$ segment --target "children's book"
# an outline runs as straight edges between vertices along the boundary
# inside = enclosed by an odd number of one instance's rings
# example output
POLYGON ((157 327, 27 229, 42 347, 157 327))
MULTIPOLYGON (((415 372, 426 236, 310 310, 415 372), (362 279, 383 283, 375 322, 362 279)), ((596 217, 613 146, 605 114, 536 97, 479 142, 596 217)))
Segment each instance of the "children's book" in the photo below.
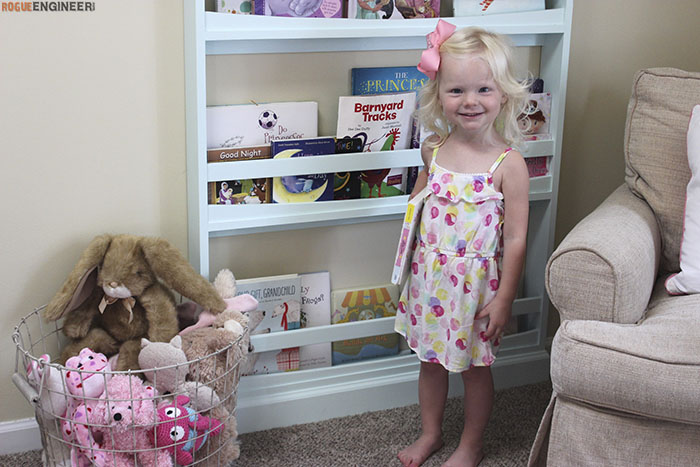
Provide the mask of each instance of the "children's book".
POLYGON ((537 94, 530 94, 529 104, 526 110, 518 118, 519 123, 525 134, 525 140, 530 141, 551 139, 550 130, 551 102, 551 93, 539 93, 537 94))
MULTIPOLYGON (((415 108, 416 98, 415 92, 352 96, 341 96, 339 100, 337 130, 337 137, 361 138, 363 142, 363 152, 383 151, 409 148, 411 142, 412 114, 415 108)), ((406 168, 388 168, 377 170, 370 170, 361 172, 361 197, 383 197, 405 194, 406 168)))
MULTIPOLYGON (((252 204, 271 203, 272 182, 270 178, 228 180, 208 183, 208 204, 252 204)), ((229 162, 270 158, 270 144, 261 146, 234 148, 211 149, 207 151, 207 159, 208 163, 229 162)))
MULTIPOLYGON (((413 91, 417 93, 429 79, 425 74, 418 70, 416 66, 405 66, 401 67, 383 67, 355 68, 351 69, 351 79, 352 95, 378 94, 413 91)), ((415 118, 411 121, 411 141, 409 148, 418 149, 422 141, 421 134, 421 128, 415 118)), ((408 167, 407 172, 405 193, 411 193, 416 179, 420 167, 408 167)))
MULTIPOLYGON (((295 273, 289 275, 273 276, 236 280, 236 295, 247 293, 258 299, 258 310, 264 312, 264 317, 255 329, 251 330, 251 335, 273 332, 279 332, 301 328, 301 277, 295 273)), ((297 370, 299 366, 298 348, 249 354, 248 358, 254 358, 255 362, 252 371, 247 375, 277 373, 275 372, 297 370)))
POLYGON ((440 16, 440 0, 348 0, 347 17, 357 19, 403 19, 426 18, 436 18, 440 16))
POLYGON ((214 149, 265 145, 277 140, 308 138, 317 136, 318 128, 318 106, 316 102, 280 102, 276 103, 208 106, 206 110, 207 136, 207 148, 214 149))
MULTIPOLYGON (((332 324, 343 323, 384 317, 395 316, 397 310, 399 294, 398 286, 391 284, 386 284, 375 287, 335 290, 331 292, 332 302, 332 309, 331 320, 332 324)), ((362 360, 362 359, 393 355, 398 353, 399 343, 398 334, 393 333, 383 335, 332 342, 332 361, 333 365, 362 360)))
POLYGON ((351 79, 352 95, 359 95, 378 94, 408 92, 411 91, 417 92, 429 79, 425 74, 418 70, 416 66, 399 66, 395 67, 385 67, 351 68, 351 79))
POLYGON ((340 0, 314 0, 310 1, 288 0, 281 1, 275 0, 254 0, 255 15, 279 16, 288 17, 307 17, 330 18, 342 18, 343 14, 343 2, 340 0))
POLYGON ((216 0, 215 9, 216 12, 230 13, 235 14, 253 14, 253 0, 216 0))
POLYGON ((431 191, 427 186, 408 201, 406 213, 403 221, 391 278, 391 283, 401 286, 407 277, 411 262, 411 255, 420 224, 421 214, 424 200, 431 191))
POLYGON ((549 174, 549 156, 540 156, 536 157, 529 157, 525 159, 530 177, 533 178, 543 176, 549 174))
MULTIPOLYGON (((330 274, 326 271, 322 272, 301 274, 301 328, 330 325, 330 310, 331 306, 330 287, 330 274)), ((299 369, 306 369, 331 366, 331 342, 303 346, 299 347, 299 369)))
MULTIPOLYGON (((273 202, 278 203, 290 203, 332 200, 334 192, 334 173, 318 174, 273 177, 273 202)), ((271 149, 274 159, 303 157, 335 153, 336 146, 334 137, 319 137, 314 138, 273 141, 271 145, 271 149)))
MULTIPOLYGON (((339 172, 334 174, 334 200, 352 199, 357 199, 361 197, 361 172, 356 171, 354 172, 339 172)), ((363 142, 362 138, 336 138, 336 154, 353 153, 362 152, 363 142)))
POLYGON ((545 9, 545 0, 454 0, 454 16, 477 16, 502 13, 511 13, 527 11, 541 10, 545 9))

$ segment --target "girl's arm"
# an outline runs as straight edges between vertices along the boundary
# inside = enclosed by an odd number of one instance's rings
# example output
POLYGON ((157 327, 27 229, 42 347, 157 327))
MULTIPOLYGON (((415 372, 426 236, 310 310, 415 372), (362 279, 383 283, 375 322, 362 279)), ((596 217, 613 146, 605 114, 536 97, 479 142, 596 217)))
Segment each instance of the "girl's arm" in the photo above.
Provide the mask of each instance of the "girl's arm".
MULTIPOLYGON (((409 199, 413 198, 416 194, 420 192, 427 184, 429 173, 430 166, 432 158, 433 148, 432 146, 428 146, 425 142, 421 146, 421 157, 423 161, 424 165, 417 178, 415 185, 409 197, 409 199)), ((435 136, 430 136, 427 140, 435 139, 435 136)))
POLYGON ((503 252, 502 269, 497 293, 494 299, 476 315, 476 319, 489 315, 489 322, 486 333, 488 339, 500 337, 511 316, 513 302, 516 297, 518 283, 522 272, 526 251, 526 240, 528 224, 529 202, 529 176, 526 164, 521 154, 514 151, 507 156, 502 165, 502 177, 501 190, 504 196, 503 252))

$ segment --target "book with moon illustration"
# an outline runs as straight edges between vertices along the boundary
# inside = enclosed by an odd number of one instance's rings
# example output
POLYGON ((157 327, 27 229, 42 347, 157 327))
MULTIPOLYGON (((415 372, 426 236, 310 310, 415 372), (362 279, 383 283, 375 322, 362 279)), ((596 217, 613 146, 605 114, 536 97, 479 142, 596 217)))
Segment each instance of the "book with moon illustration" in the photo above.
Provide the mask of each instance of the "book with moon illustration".
MULTIPOLYGON (((273 203, 290 203, 324 201, 333 199, 334 187, 334 173, 325 173, 323 174, 295 175, 289 176, 273 177, 273 203)), ((336 150, 336 140, 333 136, 290 140, 272 141, 271 150, 274 159, 292 158, 334 154, 336 150)))

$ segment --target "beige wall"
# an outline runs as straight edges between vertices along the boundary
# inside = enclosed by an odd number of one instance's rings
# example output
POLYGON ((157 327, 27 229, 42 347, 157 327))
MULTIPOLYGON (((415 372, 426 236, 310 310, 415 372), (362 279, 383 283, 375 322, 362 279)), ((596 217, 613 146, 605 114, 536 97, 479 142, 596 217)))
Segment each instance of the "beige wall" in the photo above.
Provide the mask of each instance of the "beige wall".
MULTIPOLYGON (((171 0, 99 0, 93 13, 0 13, 0 152, 4 166, 0 173, 0 294, 3 298, 2 316, 4 325, 0 333, 0 422, 33 416, 29 405, 11 383, 15 351, 11 338, 12 329, 24 315, 51 298, 89 240, 101 232, 125 232, 164 236, 185 252, 187 232, 185 183, 182 6, 171 0)), ((622 130, 632 77, 637 68, 662 65, 698 70, 700 34, 693 20, 700 16, 700 3, 695 0, 664 2, 648 0, 603 1, 579 1, 575 7, 557 235, 557 240, 622 181, 622 130)), ((231 266, 240 277, 297 271, 295 264, 302 260, 306 270, 331 268, 335 287, 376 282, 388 276, 390 251, 395 247, 393 222, 267 234, 257 237, 255 255, 240 241, 214 240, 212 270, 231 266), (356 251, 365 252, 359 263, 356 251)))

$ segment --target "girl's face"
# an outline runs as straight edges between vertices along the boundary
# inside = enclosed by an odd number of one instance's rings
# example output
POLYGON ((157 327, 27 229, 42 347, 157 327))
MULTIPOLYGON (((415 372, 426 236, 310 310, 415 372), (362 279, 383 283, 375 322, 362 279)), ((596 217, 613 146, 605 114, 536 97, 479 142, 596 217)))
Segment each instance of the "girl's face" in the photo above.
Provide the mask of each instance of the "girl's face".
POLYGON ((493 78, 492 74, 487 62, 478 55, 469 55, 462 57, 456 57, 445 54, 441 58, 439 78, 439 98, 444 113, 454 130, 466 136, 488 136, 493 129, 493 124, 506 100, 493 78))

